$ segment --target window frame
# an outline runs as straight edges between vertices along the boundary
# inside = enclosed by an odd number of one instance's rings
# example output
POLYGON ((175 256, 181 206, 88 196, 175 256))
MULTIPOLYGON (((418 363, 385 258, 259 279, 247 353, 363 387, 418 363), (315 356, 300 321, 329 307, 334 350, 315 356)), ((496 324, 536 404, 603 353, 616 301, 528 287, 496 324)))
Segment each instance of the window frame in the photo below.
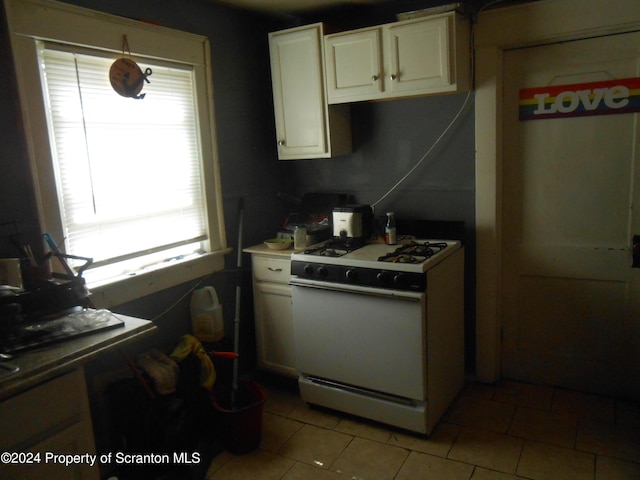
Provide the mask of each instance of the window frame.
POLYGON ((49 41, 122 54, 123 35, 127 36, 133 59, 142 62, 146 59, 183 63, 193 66, 197 90, 197 110, 203 163, 202 167, 209 241, 206 253, 194 259, 175 262, 168 266, 96 286, 89 285, 95 306, 109 308, 223 269, 225 254, 231 252, 226 243, 214 110, 210 44, 207 37, 184 32, 48 0, 4 0, 5 8, 15 69, 28 153, 34 184, 40 228, 61 240, 63 229, 49 138, 49 131, 38 62, 38 41, 49 41))

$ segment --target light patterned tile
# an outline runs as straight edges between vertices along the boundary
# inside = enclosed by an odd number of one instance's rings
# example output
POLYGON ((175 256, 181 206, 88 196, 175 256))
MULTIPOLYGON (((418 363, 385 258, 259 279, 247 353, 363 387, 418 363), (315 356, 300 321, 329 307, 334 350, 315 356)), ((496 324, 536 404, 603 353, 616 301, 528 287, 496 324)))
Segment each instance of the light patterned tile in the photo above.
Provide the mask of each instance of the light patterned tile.
POLYGON ((353 478, 358 478, 374 480, 393 480, 408 455, 408 451, 404 449, 362 438, 355 438, 342 453, 330 468, 333 471, 338 472, 353 478))
POLYGON ((390 439, 392 432, 391 428, 383 425, 354 418, 342 418, 334 430, 354 436, 365 438, 384 443, 390 439))
POLYGON ((578 427, 578 433, 576 443, 577 449, 598 454, 637 462, 640 458, 640 429, 632 425, 622 425, 590 421, 588 422, 581 422, 578 427))
POLYGON ((291 419, 308 424, 314 425, 325 428, 332 429, 336 428, 342 418, 335 413, 329 410, 319 408, 302 403, 287 415, 291 419))
POLYGON ((495 392, 495 386, 474 382, 466 383, 460 395, 460 398, 472 398, 478 400, 488 400, 492 399, 495 392))
POLYGON ((235 456, 216 471, 209 477, 218 480, 278 480, 291 469, 295 462, 284 457, 260 450, 258 450, 250 454, 235 456))
POLYGON ((275 452, 298 431, 304 426, 304 424, 281 416, 272 414, 268 412, 264 412, 263 416, 262 435, 262 439, 260 447, 264 450, 275 452))
POLYGON ((570 479, 575 480, 640 480, 640 428, 640 404, 613 400, 606 397, 512 382, 502 382, 496 387, 474 383, 468 385, 429 438, 324 409, 307 406, 291 385, 279 382, 266 387, 268 395, 264 413, 261 449, 249 454, 237 456, 224 452, 213 459, 207 474, 207 480, 343 480, 347 479, 440 480, 503 480, 525 478, 532 480, 570 479))
POLYGON ((278 451, 279 454, 289 458, 295 460, 326 469, 333 464, 349 443, 353 440, 352 436, 318 427, 313 425, 306 425, 293 435, 278 451))
POLYGON ((502 472, 513 474, 516 470, 524 442, 523 440, 517 438, 477 429, 463 428, 456 439, 450 452, 448 458, 502 472))
POLYGON ((289 414, 296 409, 304 405, 304 403, 297 391, 280 388, 276 388, 267 386, 267 399, 264 406, 264 411, 284 416, 289 414))
POLYGON ((512 405, 497 402, 490 400, 478 399, 471 397, 462 397, 456 403, 449 416, 449 422, 456 424, 483 429, 498 433, 506 433, 508 429, 516 407, 512 405))
POLYGON ((552 405, 551 412, 560 414, 571 415, 579 419, 587 419, 600 421, 610 423, 614 423, 615 419, 615 401, 611 398, 590 394, 560 389, 556 389, 552 405))
POLYGON ((484 468, 476 467, 472 476, 470 480, 513 480, 519 477, 512 475, 485 469, 484 468))
POLYGON ((392 435, 388 442, 389 444, 420 452, 443 457, 447 456, 461 428, 457 425, 446 423, 440 423, 428 438, 422 437, 417 435, 397 432, 392 435))
MULTIPOLYGON (((348 478, 338 473, 333 472, 317 467, 301 463, 296 463, 285 475, 281 480, 345 480, 348 478)), ((251 478, 246 480, 252 480, 251 478)))
POLYGON ((515 414, 509 430, 510 435, 540 442, 569 448, 573 448, 575 444, 578 422, 573 416, 569 416, 551 413, 535 409, 527 408, 518 408, 515 414))
POLYGON ((426 454, 415 452, 411 452, 407 460, 394 480, 411 480, 422 479, 445 480, 468 480, 473 472, 474 466, 426 454))
POLYGON ((631 425, 640 428, 640 402, 624 401, 618 401, 616 404, 616 423, 624 425, 631 425))
POLYGON ((597 456, 596 461, 596 469, 595 480, 636 480, 640 479, 640 463, 634 463, 602 456, 597 456))
POLYGON ((234 456, 228 452, 224 451, 213 458, 213 459, 208 469, 206 476, 207 479, 212 478, 213 474, 219 470, 223 466, 234 458, 234 456))
POLYGON ((595 456, 592 454, 535 442, 527 442, 524 447, 517 471, 517 475, 536 480, 556 480, 560 479, 583 480, 592 480, 594 474, 595 456))
POLYGON ((493 396, 493 400, 503 403, 508 403, 513 405, 533 408, 548 411, 550 410, 554 393, 554 388, 550 387, 522 383, 509 381, 502 381, 496 388, 493 396))

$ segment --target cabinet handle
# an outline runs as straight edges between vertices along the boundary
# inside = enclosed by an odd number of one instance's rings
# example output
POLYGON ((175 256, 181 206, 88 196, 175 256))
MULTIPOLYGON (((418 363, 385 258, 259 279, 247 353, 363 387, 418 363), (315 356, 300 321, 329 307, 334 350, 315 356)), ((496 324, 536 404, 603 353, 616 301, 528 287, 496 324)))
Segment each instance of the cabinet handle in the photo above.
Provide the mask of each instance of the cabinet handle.
POLYGON ((373 75, 372 77, 372 81, 374 81, 374 82, 378 80, 379 78, 379 76, 377 75, 373 75))
POLYGON ((392 81, 397 79, 397 75, 396 74, 392 74, 391 73, 390 78, 392 81))
POLYGON ((273 272, 281 272, 284 270, 281 268, 268 267, 268 271, 269 270, 273 272))
POLYGON ((285 145, 285 141, 283 140, 279 140, 277 143, 278 146, 283 146, 285 145))

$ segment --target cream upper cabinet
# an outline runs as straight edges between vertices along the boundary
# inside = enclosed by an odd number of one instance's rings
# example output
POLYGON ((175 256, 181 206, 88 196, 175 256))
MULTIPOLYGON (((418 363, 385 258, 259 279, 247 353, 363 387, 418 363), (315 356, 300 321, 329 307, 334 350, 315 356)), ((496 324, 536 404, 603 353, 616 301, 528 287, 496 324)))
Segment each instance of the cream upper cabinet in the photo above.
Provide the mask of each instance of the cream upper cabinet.
POLYGON ((351 152, 351 136, 350 113, 348 106, 329 106, 326 97, 323 40, 323 24, 314 24, 276 32, 269 34, 269 42, 278 158, 282 160, 313 158, 326 158, 351 152))
POLYGON ((370 98, 377 98, 384 90, 384 69, 382 63, 382 28, 373 28, 326 36, 325 41, 325 53, 327 60, 327 86, 329 101, 349 101, 370 98))
POLYGON ((468 90, 470 86, 470 60, 469 25, 455 11, 444 14, 329 35, 325 36, 325 53, 327 61, 327 89, 330 104, 368 100, 372 100, 457 92, 468 90))

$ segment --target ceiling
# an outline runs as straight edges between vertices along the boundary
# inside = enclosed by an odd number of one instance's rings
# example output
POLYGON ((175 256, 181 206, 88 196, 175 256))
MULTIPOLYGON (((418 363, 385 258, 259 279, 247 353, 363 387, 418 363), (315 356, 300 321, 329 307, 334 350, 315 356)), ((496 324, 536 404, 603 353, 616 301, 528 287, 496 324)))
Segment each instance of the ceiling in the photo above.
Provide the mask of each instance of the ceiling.
POLYGON ((220 3, 243 9, 259 12, 275 14, 297 14, 336 7, 352 5, 373 5, 393 1, 395 0, 215 0, 217 4, 220 3))
POLYGON ((470 9, 479 11, 488 7, 501 6, 516 3, 525 3, 538 0, 205 0, 215 3, 223 4, 233 7, 251 11, 274 15, 305 15, 317 11, 345 7, 361 6, 362 7, 379 5, 387 3, 396 3, 403 6, 407 11, 418 10, 436 6, 461 3, 466 4, 470 9))

